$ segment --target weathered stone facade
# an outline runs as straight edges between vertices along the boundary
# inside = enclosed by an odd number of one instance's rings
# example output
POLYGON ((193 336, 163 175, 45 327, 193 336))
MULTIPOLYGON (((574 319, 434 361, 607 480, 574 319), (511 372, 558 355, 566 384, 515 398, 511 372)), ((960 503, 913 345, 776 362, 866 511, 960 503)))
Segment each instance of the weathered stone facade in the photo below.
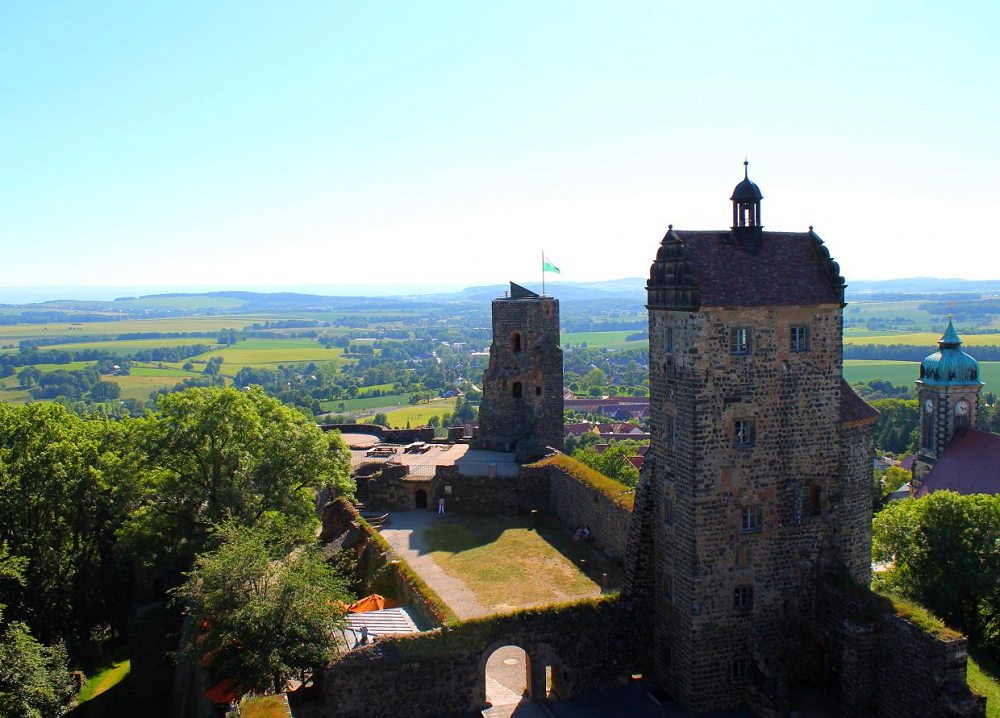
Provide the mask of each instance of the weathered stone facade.
POLYGON ((727 232, 679 232, 669 229, 651 269, 649 286, 650 382, 653 439, 639 491, 628 555, 626 587, 636 605, 653 608, 657 681, 691 713, 749 704, 759 715, 779 715, 791 684, 807 681, 817 581, 821 571, 843 566, 862 585, 869 584, 873 412, 844 412, 856 408, 842 377, 842 330, 843 280, 815 233, 727 232))
POLYGON ((517 451, 519 461, 543 456, 547 447, 561 449, 563 445, 563 366, 559 332, 559 301, 552 297, 538 295, 511 282, 510 296, 495 299, 492 304, 493 341, 491 346, 489 363, 483 379, 483 398, 479 414, 479 433, 475 445, 493 449, 517 451))

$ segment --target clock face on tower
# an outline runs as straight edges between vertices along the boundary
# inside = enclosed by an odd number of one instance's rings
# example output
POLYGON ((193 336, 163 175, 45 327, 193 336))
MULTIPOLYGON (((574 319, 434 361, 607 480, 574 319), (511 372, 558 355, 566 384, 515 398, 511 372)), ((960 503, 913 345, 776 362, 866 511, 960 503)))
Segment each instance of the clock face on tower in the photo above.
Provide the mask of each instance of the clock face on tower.
POLYGON ((933 402, 931 399, 927 399, 924 403, 924 409, 926 413, 931 413, 933 409, 933 402))
POLYGON ((969 404, 963 400, 956 403, 955 410, 956 415, 961 416, 966 415, 969 409, 969 404))

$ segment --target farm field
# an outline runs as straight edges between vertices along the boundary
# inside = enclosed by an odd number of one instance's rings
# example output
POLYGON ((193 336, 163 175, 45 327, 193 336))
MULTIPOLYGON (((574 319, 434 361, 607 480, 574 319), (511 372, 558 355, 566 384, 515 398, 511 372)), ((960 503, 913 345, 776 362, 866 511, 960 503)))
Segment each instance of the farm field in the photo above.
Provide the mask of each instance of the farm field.
MULTIPOLYGON (((924 332, 902 333, 895 332, 873 333, 866 330, 855 330, 849 329, 844 332, 844 344, 862 345, 867 344, 928 346, 928 354, 935 349, 942 334, 934 332, 924 332)), ((961 329, 959 332, 964 346, 991 346, 1000 345, 1000 333, 980 334, 961 334, 961 329)))
POLYGON ((124 341, 100 341, 60 344, 41 347, 41 351, 59 350, 77 351, 87 349, 97 349, 109 351, 124 356, 132 355, 140 351, 161 348, 165 348, 198 344, 215 344, 215 338, 199 337, 186 337, 183 338, 143 339, 124 341))
MULTIPOLYGON (((306 318, 301 315, 287 314, 246 314, 248 315, 192 316, 169 318, 135 319, 101 322, 33 324, 0 325, 0 343, 7 343, 11 340, 49 336, 62 336, 117 335, 142 332, 170 333, 177 332, 217 332, 222 329, 242 329, 255 323, 306 318)), ((198 338, 185 338, 186 343, 194 343, 198 338)))
MULTIPOLYGON (((392 394, 366 398, 342 400, 331 400, 320 402, 324 411, 339 413, 372 410, 376 412, 379 408, 405 405, 412 394, 392 394)), ((364 387, 368 389, 375 387, 364 387)))
MULTIPOLYGON (((844 360, 844 377, 849 382, 866 382, 875 379, 887 380, 896 385, 913 386, 919 375, 919 362, 864 360, 844 360)), ((984 391, 1000 392, 1000 362, 980 362, 981 379, 985 384, 984 391)))
POLYGON ((182 381, 186 376, 192 376, 196 375, 178 371, 170 372, 167 370, 159 375, 133 375, 106 377, 101 380, 118 384, 121 389, 120 399, 131 398, 143 401, 148 400, 151 393, 163 388, 171 389, 182 381))
POLYGON ((224 362, 220 369, 221 374, 232 377, 244 366, 274 368, 281 364, 336 361, 342 363, 349 360, 343 360, 343 349, 336 347, 327 348, 312 339, 249 339, 225 348, 212 351, 192 359, 197 362, 206 362, 213 357, 222 357, 224 362))
MULTIPOLYGON (((426 425, 431 416, 454 412, 456 401, 455 397, 445 399, 436 399, 426 403, 408 407, 387 413, 389 425, 393 427, 405 427, 409 421, 411 427, 426 425)), ((370 415, 359 419, 359 423, 374 416, 374 412, 370 415)))

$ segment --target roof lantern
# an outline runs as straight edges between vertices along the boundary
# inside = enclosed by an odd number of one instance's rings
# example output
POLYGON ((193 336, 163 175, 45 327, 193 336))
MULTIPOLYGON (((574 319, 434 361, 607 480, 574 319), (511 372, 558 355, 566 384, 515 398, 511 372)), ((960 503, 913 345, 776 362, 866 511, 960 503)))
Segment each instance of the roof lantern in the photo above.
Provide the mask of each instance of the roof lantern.
POLYGON ((735 188, 731 199, 733 203, 733 217, 732 234, 738 244, 750 251, 755 253, 760 250, 763 238, 760 210, 760 202, 763 197, 758 186, 748 178, 748 161, 744 159, 745 177, 735 188))
POLYGON ((978 361, 961 350, 961 341, 953 325, 951 317, 949 317, 949 323, 943 336, 938 342, 938 351, 926 357, 921 364, 919 382, 925 385, 944 386, 981 385, 978 361))

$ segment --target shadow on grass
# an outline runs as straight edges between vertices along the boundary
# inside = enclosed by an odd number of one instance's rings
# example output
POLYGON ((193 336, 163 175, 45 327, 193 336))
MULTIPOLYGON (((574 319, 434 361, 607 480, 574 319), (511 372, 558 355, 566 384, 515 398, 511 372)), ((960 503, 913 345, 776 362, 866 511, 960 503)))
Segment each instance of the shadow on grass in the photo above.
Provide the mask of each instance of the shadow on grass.
POLYGON ((146 718, 166 718, 168 711, 168 701, 153 703, 137 702, 130 692, 130 676, 126 676, 123 680, 97 696, 79 705, 67 715, 71 718, 132 718, 139 716, 146 718))
POLYGON ((424 531, 423 540, 427 548, 419 553, 443 552, 456 554, 494 544, 507 531, 517 529, 533 531, 554 550, 579 569, 605 593, 616 590, 622 578, 622 568, 589 543, 574 541, 573 530, 556 517, 546 514, 539 514, 536 529, 531 529, 529 517, 521 516, 511 518, 466 514, 452 514, 437 520, 424 531), (602 576, 606 573, 609 578, 609 588, 602 587, 602 576), (587 561, 586 569, 581 569, 581 562, 587 561))

